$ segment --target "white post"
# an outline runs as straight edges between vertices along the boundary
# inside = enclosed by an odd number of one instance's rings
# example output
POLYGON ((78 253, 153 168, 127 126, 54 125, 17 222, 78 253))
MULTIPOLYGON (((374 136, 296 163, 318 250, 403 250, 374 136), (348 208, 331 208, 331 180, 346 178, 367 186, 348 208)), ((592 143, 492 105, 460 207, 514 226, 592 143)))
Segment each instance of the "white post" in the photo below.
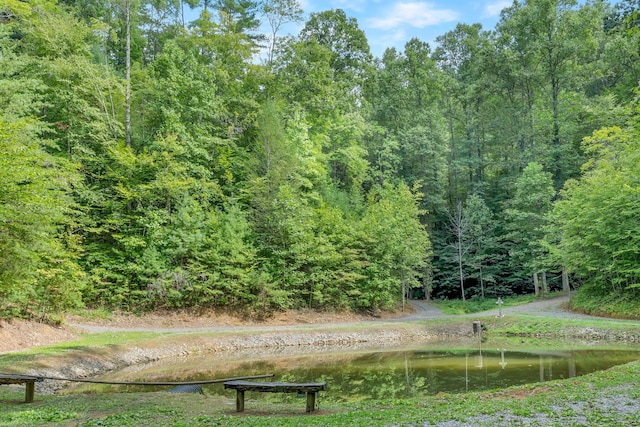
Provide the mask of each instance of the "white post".
POLYGON ((501 309, 501 306, 504 304, 500 297, 499 297, 496 303, 497 304, 499 309, 499 314, 495 317, 502 318, 503 316, 501 309))

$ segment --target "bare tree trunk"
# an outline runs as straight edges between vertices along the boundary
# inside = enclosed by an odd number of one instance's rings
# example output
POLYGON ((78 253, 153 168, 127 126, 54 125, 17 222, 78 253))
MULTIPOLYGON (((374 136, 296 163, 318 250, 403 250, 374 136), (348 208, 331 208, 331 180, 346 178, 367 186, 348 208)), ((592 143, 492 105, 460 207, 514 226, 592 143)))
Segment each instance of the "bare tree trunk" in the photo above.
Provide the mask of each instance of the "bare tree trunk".
POLYGON ((542 292, 543 296, 549 292, 548 286, 546 272, 543 271, 542 274, 542 292))
POLYGON ((562 267, 562 279, 563 293, 567 296, 570 292, 570 288, 568 274, 566 267, 562 267))
POLYGON ((131 66, 131 25, 130 21, 131 15, 131 4, 130 0, 125 0, 125 10, 126 32, 126 54, 125 63, 126 83, 125 102, 126 106, 125 115, 125 121, 126 143, 128 147, 131 147, 131 84, 130 80, 131 66))
POLYGON ((424 269, 423 285, 424 297, 426 301, 431 301, 432 283, 432 279, 431 270, 429 266, 427 265, 424 269))
POLYGON ((539 297, 540 295, 539 281, 538 277, 538 273, 537 272, 533 274, 534 289, 536 297, 539 297))
POLYGON ((406 284, 404 276, 404 271, 402 274, 402 312, 405 312, 406 302, 406 284))
POLYGON ((466 300, 465 296, 464 281, 463 264, 462 237, 461 233, 459 234, 458 235, 458 246, 459 268, 460 282, 462 298, 463 302, 467 301, 466 300))
POLYGON ((463 214, 462 203, 458 202, 456 205, 455 212, 449 214, 449 228, 456 240, 455 244, 454 244, 458 259, 459 275, 460 285, 462 298, 462 302, 466 301, 464 285, 464 281, 463 258, 466 254, 469 248, 465 241, 468 236, 468 224, 466 219, 463 214))
POLYGON ((480 263, 479 272, 479 279, 481 290, 481 296, 483 300, 485 298, 485 294, 483 278, 482 267, 482 263, 480 263))

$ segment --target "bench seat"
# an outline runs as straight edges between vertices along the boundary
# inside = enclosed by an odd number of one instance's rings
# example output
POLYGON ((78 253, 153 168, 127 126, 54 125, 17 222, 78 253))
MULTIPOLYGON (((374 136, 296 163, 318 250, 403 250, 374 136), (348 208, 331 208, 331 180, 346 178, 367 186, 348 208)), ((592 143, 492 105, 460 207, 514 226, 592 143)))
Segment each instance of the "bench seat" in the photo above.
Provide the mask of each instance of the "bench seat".
POLYGON ((39 382, 43 381, 43 378, 34 376, 17 374, 0 374, 0 384, 26 384, 25 395, 25 402, 29 403, 33 402, 34 398, 35 390, 35 382, 39 382))
POLYGON ((240 412, 244 411, 244 395, 245 391, 283 393, 306 393, 307 401, 306 408, 306 412, 311 412, 315 410, 315 403, 316 393, 327 389, 326 382, 312 383, 295 383, 273 382, 252 382, 239 380, 224 382, 224 389, 236 389, 236 411, 240 412))

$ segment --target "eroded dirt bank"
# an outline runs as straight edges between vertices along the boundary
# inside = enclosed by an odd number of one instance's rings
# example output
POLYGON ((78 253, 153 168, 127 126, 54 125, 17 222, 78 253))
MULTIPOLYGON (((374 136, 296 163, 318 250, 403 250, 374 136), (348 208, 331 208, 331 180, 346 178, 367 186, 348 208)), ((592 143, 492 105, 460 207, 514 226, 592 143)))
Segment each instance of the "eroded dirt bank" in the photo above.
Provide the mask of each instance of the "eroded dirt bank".
POLYGON ((72 340, 78 337, 78 331, 68 327, 55 327, 41 323, 30 321, 17 320, 10 322, 0 321, 0 354, 13 351, 17 351, 72 340))

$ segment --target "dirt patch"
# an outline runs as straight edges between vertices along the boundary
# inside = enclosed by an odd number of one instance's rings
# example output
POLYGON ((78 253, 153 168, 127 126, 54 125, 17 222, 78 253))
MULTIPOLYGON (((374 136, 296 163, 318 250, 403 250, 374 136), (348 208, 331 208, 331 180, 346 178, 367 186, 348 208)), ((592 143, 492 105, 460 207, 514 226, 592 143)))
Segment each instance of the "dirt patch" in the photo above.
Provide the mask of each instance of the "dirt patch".
POLYGON ((77 338, 78 333, 67 327, 54 327, 46 324, 30 321, 17 320, 10 322, 0 321, 0 353, 23 350, 30 348, 53 344, 77 338))
POLYGON ((348 312, 341 312, 331 313, 308 310, 290 310, 276 313, 264 318, 250 317, 235 313, 210 310, 180 310, 176 311, 162 311, 140 315, 136 315, 129 313, 113 313, 107 318, 90 318, 71 315, 66 316, 66 323, 72 325, 79 325, 104 329, 143 329, 147 330, 158 329, 186 329, 228 326, 270 326, 338 323, 351 323, 397 317, 407 314, 393 311, 385 312, 375 316, 361 315, 348 312))

